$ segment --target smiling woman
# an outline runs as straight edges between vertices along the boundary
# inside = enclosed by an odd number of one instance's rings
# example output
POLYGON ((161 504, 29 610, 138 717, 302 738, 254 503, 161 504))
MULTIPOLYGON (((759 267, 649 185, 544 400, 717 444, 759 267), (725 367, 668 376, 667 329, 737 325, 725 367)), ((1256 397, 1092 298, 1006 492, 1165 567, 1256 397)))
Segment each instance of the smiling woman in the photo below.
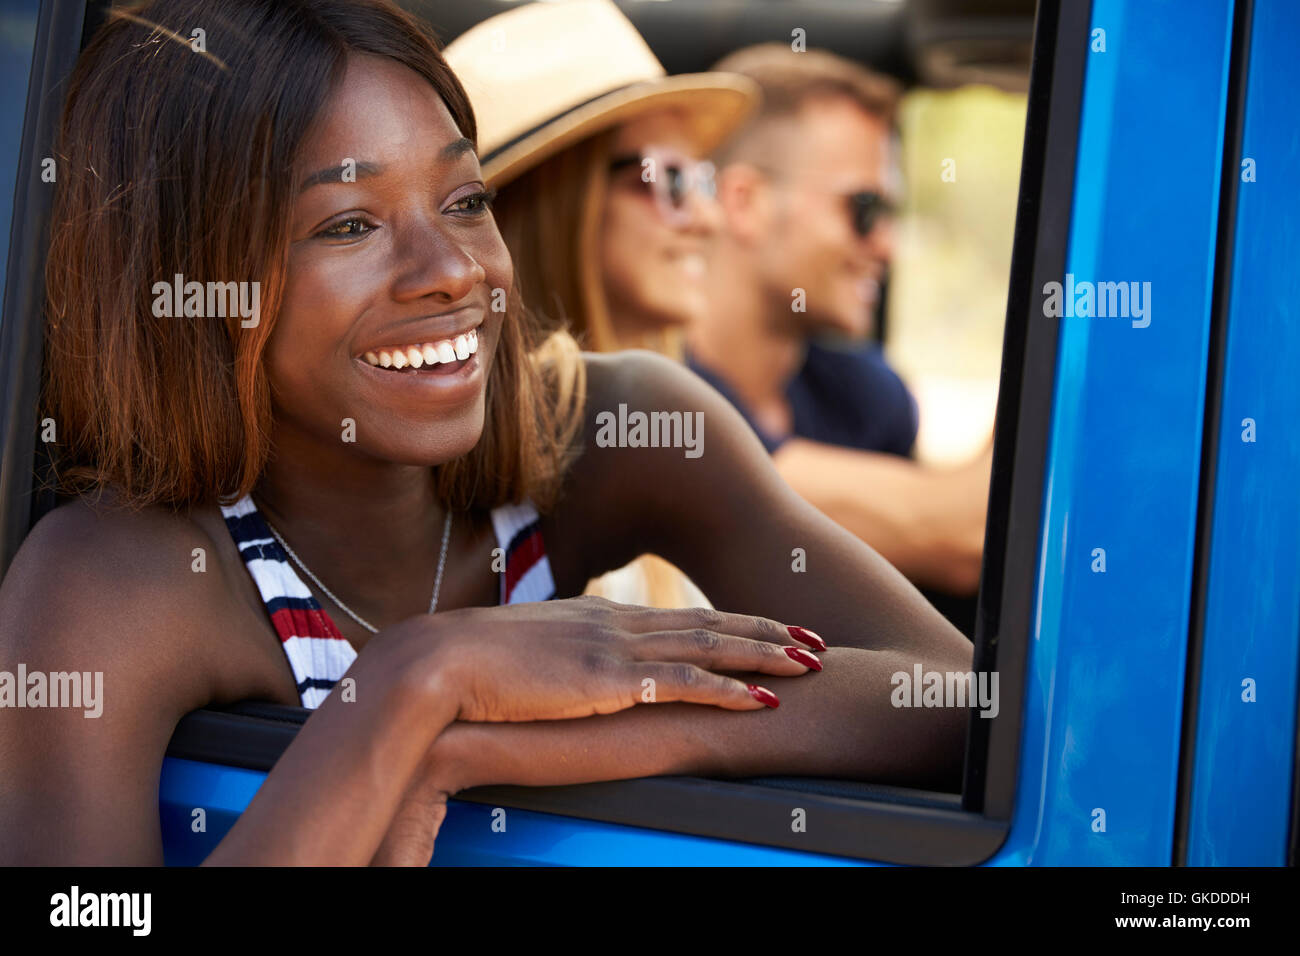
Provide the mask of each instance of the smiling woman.
POLYGON ((88 46, 67 89, 49 270, 46 414, 59 423, 58 478, 72 499, 37 523, 0 587, 0 669, 103 672, 105 696, 99 720, 55 707, 14 712, 0 727, 0 859, 25 862, 159 862, 161 855, 156 785, 168 738, 181 716, 201 707, 252 698, 316 709, 209 862, 427 863, 448 793, 480 783, 556 784, 667 773, 805 773, 948 785, 959 773, 965 710, 891 707, 892 672, 968 670, 971 647, 890 566, 789 492, 742 421, 718 395, 676 365, 650 355, 582 356, 564 332, 546 333, 520 304, 475 149, 476 123, 460 84, 416 22, 381 0, 159 0, 112 19, 88 46), (656 611, 578 597, 587 581, 650 550, 688 570, 721 610, 656 611), (596 421, 621 406, 689 412, 709 422, 708 454, 690 459, 674 448, 599 446, 596 421), (153 314, 148 290, 174 274, 260 284, 262 321, 153 314), (210 57, 175 40, 202 22, 210 57), (817 574, 791 573, 791 548, 804 549, 817 574))

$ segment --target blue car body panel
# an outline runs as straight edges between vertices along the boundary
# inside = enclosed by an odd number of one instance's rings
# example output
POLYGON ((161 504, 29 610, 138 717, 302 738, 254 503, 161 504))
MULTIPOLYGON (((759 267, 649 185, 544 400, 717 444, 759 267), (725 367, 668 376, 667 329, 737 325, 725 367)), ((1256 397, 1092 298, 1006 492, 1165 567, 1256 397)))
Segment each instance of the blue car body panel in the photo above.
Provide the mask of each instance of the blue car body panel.
POLYGON ((1188 833, 1189 865, 1283 865, 1291 799, 1285 783, 1293 773, 1297 704, 1297 637, 1300 633, 1300 426, 1300 267, 1300 192, 1295 184, 1300 165, 1300 123, 1296 117, 1296 40, 1300 35, 1300 5, 1291 0, 1255 0, 1242 144, 1246 166, 1238 195, 1216 475, 1212 537, 1188 833))
MULTIPOLYGON (((434 865, 603 865, 832 866, 859 863, 845 858, 737 843, 522 810, 453 800, 438 835, 434 865)), ((169 757, 164 764, 161 785, 161 815, 167 865, 197 865, 215 848, 266 779, 264 773, 169 757)))
POLYGON ((1096 0, 1092 14, 1093 44, 1104 30, 1105 52, 1093 50, 1087 59, 1067 269, 1077 281, 1150 282, 1150 311, 1145 318, 1065 316, 1061 319, 1056 387, 1043 508, 1035 626, 1031 636, 1016 811, 1000 860, 1017 863, 1166 865, 1171 861, 1216 227, 1232 8, 1227 0, 1179 3, 1176 19, 1167 5, 1096 0))

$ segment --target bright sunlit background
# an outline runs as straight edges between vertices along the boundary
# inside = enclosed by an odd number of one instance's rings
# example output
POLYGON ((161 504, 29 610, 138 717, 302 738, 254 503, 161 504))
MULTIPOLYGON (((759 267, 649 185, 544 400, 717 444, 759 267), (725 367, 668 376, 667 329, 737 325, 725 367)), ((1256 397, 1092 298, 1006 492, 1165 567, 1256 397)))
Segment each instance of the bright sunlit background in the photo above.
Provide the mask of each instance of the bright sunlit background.
POLYGON ((886 354, 915 391, 922 412, 917 454, 924 461, 957 463, 974 455, 987 442, 994 420, 1027 96, 979 85, 953 90, 917 89, 906 95, 900 114, 906 197, 898 225, 898 246, 890 284, 886 354))

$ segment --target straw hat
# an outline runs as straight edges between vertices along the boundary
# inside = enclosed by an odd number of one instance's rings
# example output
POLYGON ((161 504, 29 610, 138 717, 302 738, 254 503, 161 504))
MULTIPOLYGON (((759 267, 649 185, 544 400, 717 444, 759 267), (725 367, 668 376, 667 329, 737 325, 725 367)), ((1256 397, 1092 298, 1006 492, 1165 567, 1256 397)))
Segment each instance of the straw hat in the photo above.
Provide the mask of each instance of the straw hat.
POLYGON ((750 115, 759 103, 758 86, 746 77, 719 72, 669 76, 633 25, 611 0, 565 0, 525 4, 481 22, 443 49, 446 60, 466 88, 478 121, 479 155, 486 182, 499 187, 573 143, 645 113, 664 108, 681 108, 702 153, 711 152, 750 115))

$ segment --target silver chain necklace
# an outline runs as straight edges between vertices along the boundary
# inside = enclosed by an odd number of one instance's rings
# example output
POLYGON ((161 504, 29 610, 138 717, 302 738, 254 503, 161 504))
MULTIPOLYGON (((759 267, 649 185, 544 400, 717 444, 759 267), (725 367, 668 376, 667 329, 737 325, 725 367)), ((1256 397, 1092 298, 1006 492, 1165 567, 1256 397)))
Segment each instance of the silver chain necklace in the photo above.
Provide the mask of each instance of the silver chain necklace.
MULTIPOLYGON (((263 515, 263 520, 280 545, 294 562, 324 594, 357 623, 373 634, 378 633, 378 629, 353 611, 325 586, 297 555, 275 528, 263 515)), ((439 559, 433 593, 428 612, 432 614, 436 612, 447 553, 453 512, 448 508, 445 518, 439 559)))

